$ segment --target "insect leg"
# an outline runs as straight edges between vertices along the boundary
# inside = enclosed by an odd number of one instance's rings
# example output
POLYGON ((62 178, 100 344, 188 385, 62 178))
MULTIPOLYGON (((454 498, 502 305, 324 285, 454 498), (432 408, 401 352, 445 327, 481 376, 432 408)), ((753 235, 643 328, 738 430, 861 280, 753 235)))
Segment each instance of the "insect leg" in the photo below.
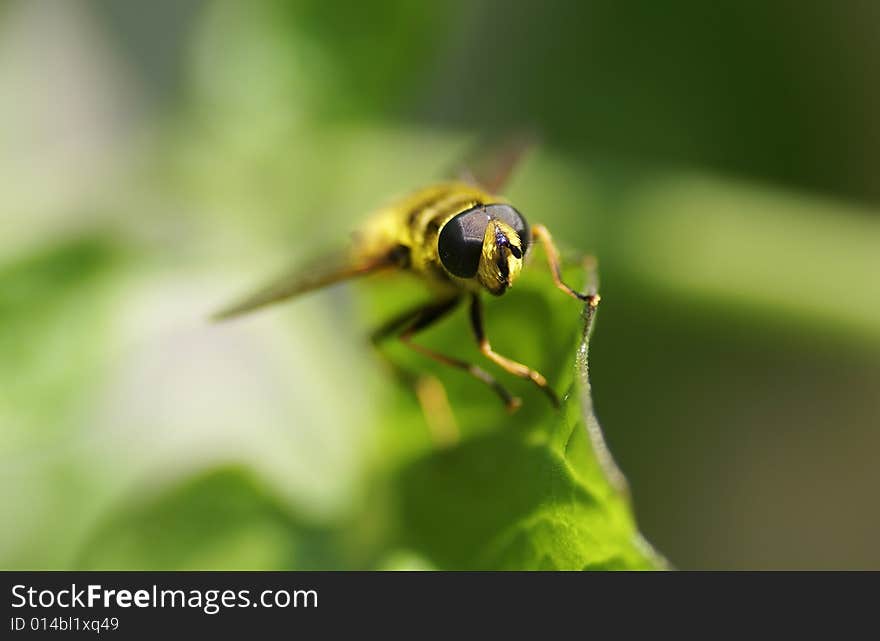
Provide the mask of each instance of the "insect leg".
POLYGON ((460 430, 451 408, 443 383, 436 376, 429 374, 421 374, 414 382, 413 387, 427 425, 434 443, 439 446, 450 446, 460 441, 460 430))
POLYGON ((440 303, 423 303, 408 309, 396 315, 374 330, 370 335, 371 342, 376 346, 388 339, 397 336, 411 324, 427 309, 433 309, 437 307, 445 307, 447 304, 452 305, 448 311, 454 310, 454 305, 459 302, 457 298, 454 298, 449 301, 445 300, 440 303))
MULTIPOLYGON (((578 292, 562 281, 561 265, 558 251, 547 228, 542 225, 534 225, 532 229, 532 237, 540 241, 544 248, 556 287, 571 296, 585 302, 593 308, 598 306, 600 298, 595 289, 595 283, 590 284, 590 292, 586 294, 578 292)), ((591 280, 594 280, 595 259, 589 259, 587 266, 591 274, 591 280)))
POLYGON ((442 364, 462 370, 491 388, 499 397, 507 409, 513 411, 521 404, 520 399, 514 397, 492 376, 477 366, 455 358, 450 357, 413 342, 413 336, 437 322, 453 311, 460 301, 459 296, 436 303, 427 304, 409 311, 396 317, 375 331, 372 335, 373 344, 377 344, 384 339, 396 334, 407 347, 442 364))
POLYGON ((379 347, 382 342, 398 334, 407 324, 412 322, 416 316, 426 305, 423 304, 395 316, 372 332, 370 338, 372 344, 392 373, 404 384, 412 388, 417 398, 433 440, 437 445, 448 446, 458 441, 459 430, 450 406, 442 383, 435 376, 428 374, 415 374, 401 367, 379 347))
POLYGON ((471 299, 470 316, 473 329, 480 350, 484 355, 510 373, 516 376, 530 380, 544 392, 555 407, 559 407, 560 403, 554 391, 547 382, 545 377, 538 372, 522 364, 507 358, 493 351, 490 343, 486 335, 483 322, 482 305, 478 294, 473 294, 471 299))
POLYGON ((449 301, 423 308, 416 316, 413 321, 403 332, 399 337, 404 344, 423 355, 443 364, 462 370, 491 388, 499 397, 509 411, 515 411, 521 404, 520 399, 512 396, 497 380, 478 366, 466 362, 440 353, 413 342, 412 336, 439 321, 449 313, 458 305, 460 298, 454 298, 449 301))

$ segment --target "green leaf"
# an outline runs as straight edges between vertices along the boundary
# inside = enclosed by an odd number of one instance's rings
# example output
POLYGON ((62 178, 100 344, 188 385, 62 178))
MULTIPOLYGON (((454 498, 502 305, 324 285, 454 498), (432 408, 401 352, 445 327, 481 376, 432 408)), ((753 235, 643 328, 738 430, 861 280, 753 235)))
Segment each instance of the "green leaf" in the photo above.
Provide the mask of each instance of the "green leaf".
MULTIPOLYGON (((373 489, 384 487, 388 495, 368 490, 362 517, 319 526, 296 517, 274 491, 240 467, 222 467, 151 494, 130 496, 90 537, 76 566, 84 568, 193 569, 427 568, 448 569, 650 569, 664 566, 662 560, 639 535, 632 515, 624 479, 607 453, 592 407, 587 371, 588 343, 595 313, 554 289, 547 270, 535 263, 512 295, 488 307, 496 313, 489 322, 495 346, 538 367, 552 379, 563 400, 561 409, 555 411, 540 392, 521 381, 504 381, 526 400, 521 411, 510 417, 489 391, 456 371, 431 370, 446 383, 453 410, 461 423, 462 439, 458 445, 442 449, 432 444, 421 411, 410 390, 402 388, 392 393, 384 423, 388 438, 373 489), (391 469, 390 485, 381 483, 391 469)), ((428 345, 458 353, 473 348, 462 314, 423 338, 428 345)), ((432 370, 422 359, 403 360, 405 366, 432 370)), ((384 305, 397 296, 389 292, 381 298, 384 305)))
POLYGON ((103 237, 81 237, 46 248, 37 253, 6 262, 0 268, 0 382, 0 420, 5 426, 2 438, 7 448, 47 436, 64 422, 58 417, 64 417, 89 378, 103 346, 95 339, 105 329, 109 277, 120 264, 119 249, 103 237))
MULTIPOLYGON (((409 450, 398 449, 399 463, 392 487, 398 510, 400 544, 441 569, 646 569, 664 567, 664 562, 641 537, 635 525, 624 480, 607 451, 592 406, 588 376, 588 345, 595 313, 557 290, 540 264, 532 264, 513 292, 489 305, 489 335, 496 350, 535 367, 547 375, 564 401, 560 410, 553 409, 541 392, 500 372, 497 377, 525 399, 521 411, 508 416, 488 389, 459 372, 431 367, 422 360, 412 361, 398 349, 392 350, 398 361, 414 368, 429 369, 444 382, 462 433, 460 444, 447 448, 428 445, 424 418, 408 389, 397 401, 397 409, 389 417, 389 443, 409 442, 409 450)), ((417 339, 432 348, 481 363, 463 313, 417 339)))
POLYGON ((79 569, 194 570, 261 570, 334 568, 339 554, 331 550, 334 539, 324 531, 296 519, 275 494, 245 469, 237 466, 226 466, 211 470, 150 495, 132 497, 98 528, 84 547, 77 565, 79 569))

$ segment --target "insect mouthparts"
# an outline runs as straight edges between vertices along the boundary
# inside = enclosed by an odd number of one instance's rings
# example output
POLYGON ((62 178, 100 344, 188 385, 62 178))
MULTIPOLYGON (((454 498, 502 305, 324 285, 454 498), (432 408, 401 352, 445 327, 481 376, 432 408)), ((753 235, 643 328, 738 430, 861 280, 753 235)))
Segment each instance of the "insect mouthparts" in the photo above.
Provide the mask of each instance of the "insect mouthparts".
POLYGON ((495 229, 495 239, 497 247, 506 247, 518 258, 522 257, 521 256, 520 248, 513 244, 507 236, 501 230, 495 229))
POLYGON ((515 258, 520 259, 522 258, 522 252, 520 247, 510 242, 510 240, 504 233, 497 229, 495 231, 495 239, 497 247, 507 247, 515 258))

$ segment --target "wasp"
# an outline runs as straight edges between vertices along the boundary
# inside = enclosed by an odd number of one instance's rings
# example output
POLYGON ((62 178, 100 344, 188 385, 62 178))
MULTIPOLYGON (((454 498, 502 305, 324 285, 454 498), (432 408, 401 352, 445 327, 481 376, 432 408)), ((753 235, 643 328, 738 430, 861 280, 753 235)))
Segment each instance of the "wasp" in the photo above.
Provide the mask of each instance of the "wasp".
POLYGON ((293 271, 215 315, 215 320, 234 317, 341 281, 389 270, 408 272, 423 280, 431 293, 430 301, 396 316, 371 334, 375 346, 394 336, 411 349, 446 366, 462 371, 493 390, 508 410, 515 411, 522 403, 483 368, 428 348, 414 341, 415 336, 449 315, 465 301, 469 302, 470 323, 481 354, 511 374, 533 382, 557 408, 560 400, 542 373, 494 351, 485 330, 481 295, 503 296, 514 286, 528 256, 539 244, 544 250, 556 288, 594 308, 599 302, 598 292, 582 293, 563 282, 560 255, 546 226, 529 224, 521 212, 497 194, 530 145, 517 140, 500 149, 478 170, 462 170, 455 179, 426 186, 377 211, 354 235, 350 248, 340 256, 321 259, 311 266, 293 271))

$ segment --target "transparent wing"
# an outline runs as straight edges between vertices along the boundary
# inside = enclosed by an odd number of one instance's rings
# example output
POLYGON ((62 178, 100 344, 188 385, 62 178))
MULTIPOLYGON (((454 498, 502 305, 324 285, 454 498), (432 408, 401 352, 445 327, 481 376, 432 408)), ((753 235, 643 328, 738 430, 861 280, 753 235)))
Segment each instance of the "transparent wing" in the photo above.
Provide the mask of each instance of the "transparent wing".
POLYGON ((253 293, 214 313, 211 318, 216 321, 232 318, 342 281, 370 274, 396 265, 392 255, 372 258, 353 259, 345 252, 322 257, 285 273, 271 281, 253 293))
POLYGON ((475 146, 455 168, 452 173, 453 177, 476 185, 492 193, 498 193, 504 188, 513 173, 529 151, 538 144, 537 134, 530 132, 521 132, 500 137, 488 137, 475 146))

